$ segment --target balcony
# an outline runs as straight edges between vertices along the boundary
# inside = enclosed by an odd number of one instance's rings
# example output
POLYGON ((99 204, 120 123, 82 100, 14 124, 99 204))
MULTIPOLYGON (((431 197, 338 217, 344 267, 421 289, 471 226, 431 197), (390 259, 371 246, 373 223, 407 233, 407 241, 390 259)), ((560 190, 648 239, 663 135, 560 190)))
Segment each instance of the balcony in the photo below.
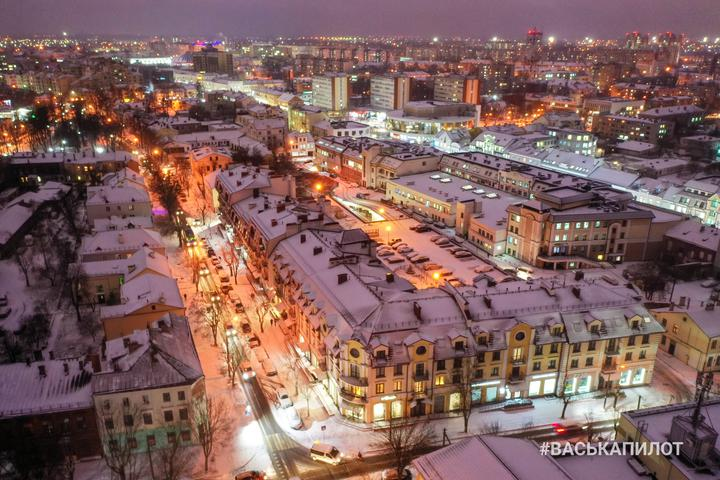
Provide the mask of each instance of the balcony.
POLYGON ((512 365, 515 366, 521 366, 526 364, 527 359, 525 357, 521 357, 523 358, 512 359, 512 365))
POLYGON ((429 373, 426 371, 421 373, 415 372, 413 375, 413 380, 416 381, 427 381, 429 378, 429 373))
POLYGON ((425 388, 423 389, 418 391, 416 390, 412 392, 412 397, 416 399, 425 398, 427 397, 427 388, 425 388))
POLYGON ((365 387, 369 384, 367 378, 363 377, 357 377, 342 375, 341 380, 346 384, 358 387, 365 387))
POLYGON ((601 368, 601 372, 605 374, 614 373, 617 369, 617 364, 613 364, 606 365, 608 364, 603 364, 601 368))
POLYGON ((609 356, 616 356, 620 354, 620 350, 618 346, 611 347, 609 346, 605 348, 605 354, 609 356))
POLYGON ((342 389, 340 393, 341 397, 345 400, 349 402, 356 403, 367 403, 367 399, 366 395, 357 395, 351 390, 346 389, 342 389))
POLYGON ((511 375, 508 379, 508 383, 511 384, 515 384, 522 383, 525 379, 525 375, 520 374, 522 375, 511 375))

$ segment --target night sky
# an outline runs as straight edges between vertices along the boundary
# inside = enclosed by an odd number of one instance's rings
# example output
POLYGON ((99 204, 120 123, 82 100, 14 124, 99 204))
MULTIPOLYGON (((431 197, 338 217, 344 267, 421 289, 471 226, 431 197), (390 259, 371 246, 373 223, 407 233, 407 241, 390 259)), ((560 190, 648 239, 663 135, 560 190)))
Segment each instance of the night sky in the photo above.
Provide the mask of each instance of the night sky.
POLYGON ((108 34, 215 35, 222 32, 229 36, 259 36, 329 34, 393 34, 429 37, 458 35, 484 38, 496 35, 506 38, 522 38, 527 27, 534 26, 557 38, 576 39, 588 36, 599 38, 617 38, 632 30, 651 32, 670 30, 696 36, 720 36, 720 0, 116 0, 0 0, 0 34, 18 35, 68 32, 72 34, 104 33, 108 34))

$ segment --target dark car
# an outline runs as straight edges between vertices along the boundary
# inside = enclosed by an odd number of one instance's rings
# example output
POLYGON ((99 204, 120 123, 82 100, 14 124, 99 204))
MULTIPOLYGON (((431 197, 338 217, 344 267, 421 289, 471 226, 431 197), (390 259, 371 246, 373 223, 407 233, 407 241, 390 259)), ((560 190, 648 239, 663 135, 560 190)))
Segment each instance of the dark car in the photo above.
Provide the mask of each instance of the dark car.
POLYGON ((533 403, 530 399, 522 398, 517 398, 515 399, 507 400, 503 406, 503 410, 512 410, 530 408, 534 407, 533 403))
POLYGON ((242 313, 245 311, 244 306, 241 301, 237 301, 234 306, 235 312, 236 313, 242 313))
POLYGON ((250 324, 246 322, 242 322, 244 323, 241 323, 241 329, 243 333, 247 334, 251 334, 252 332, 252 330, 250 324))

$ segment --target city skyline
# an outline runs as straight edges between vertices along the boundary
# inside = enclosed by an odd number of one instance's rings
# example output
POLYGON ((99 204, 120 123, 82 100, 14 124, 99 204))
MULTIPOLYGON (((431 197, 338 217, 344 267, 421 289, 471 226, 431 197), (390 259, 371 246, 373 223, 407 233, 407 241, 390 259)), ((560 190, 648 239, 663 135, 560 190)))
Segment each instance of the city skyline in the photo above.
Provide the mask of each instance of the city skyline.
POLYGON ((143 35, 209 35, 247 36, 350 35, 453 36, 480 38, 498 36, 511 39, 523 37, 526 28, 533 26, 558 39, 578 39, 588 36, 599 38, 617 38, 629 31, 655 32, 669 30, 697 37, 716 35, 720 12, 713 0, 693 0, 682 6, 680 16, 677 2, 670 0, 634 0, 630 2, 610 0, 601 4, 587 0, 520 0, 472 2, 468 0, 451 0, 442 4, 425 0, 409 2, 396 2, 391 6, 375 0, 340 6, 328 0, 313 0, 305 3, 288 0, 234 2, 227 0, 210 0, 201 4, 187 0, 161 0, 151 3, 134 0, 120 2, 80 0, 69 2, 51 2, 47 0, 31 0, 26 2, 6 4, 0 23, 0 31, 7 35, 59 34, 64 31, 74 34, 143 35), (204 8, 204 15, 197 15, 204 8))

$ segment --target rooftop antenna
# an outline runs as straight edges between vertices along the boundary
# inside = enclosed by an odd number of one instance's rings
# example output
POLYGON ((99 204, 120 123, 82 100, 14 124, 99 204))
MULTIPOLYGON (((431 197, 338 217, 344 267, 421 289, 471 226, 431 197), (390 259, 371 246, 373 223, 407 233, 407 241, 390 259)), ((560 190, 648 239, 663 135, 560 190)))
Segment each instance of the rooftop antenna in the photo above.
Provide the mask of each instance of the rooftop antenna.
POLYGON ((698 372, 696 380, 696 394, 695 392, 696 404, 692 416, 692 423, 695 427, 701 422, 701 415, 700 411, 702 407, 703 401, 713 385, 713 374, 710 372, 698 372))

